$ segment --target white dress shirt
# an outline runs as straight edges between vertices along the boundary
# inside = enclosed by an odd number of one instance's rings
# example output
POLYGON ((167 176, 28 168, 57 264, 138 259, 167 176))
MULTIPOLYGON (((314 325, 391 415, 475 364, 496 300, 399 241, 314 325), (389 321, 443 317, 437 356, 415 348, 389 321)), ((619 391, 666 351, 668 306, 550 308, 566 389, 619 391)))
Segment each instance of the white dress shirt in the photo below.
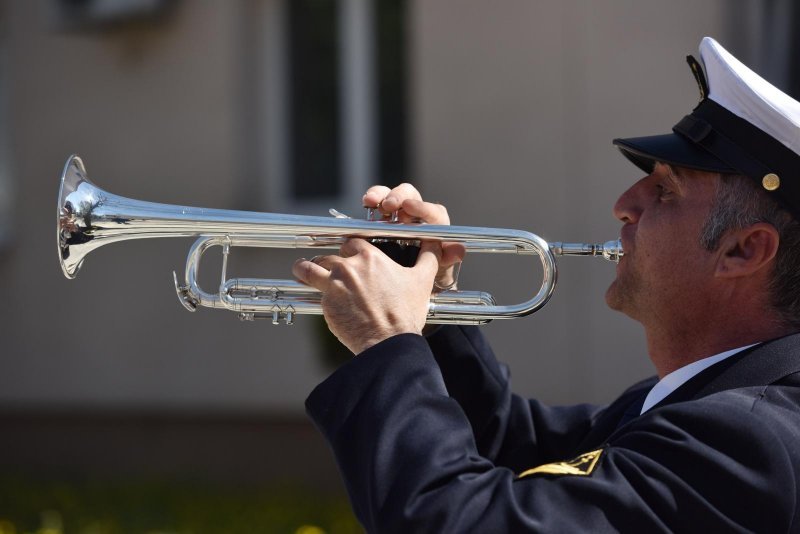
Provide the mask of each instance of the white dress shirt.
POLYGON ((683 384, 696 375, 710 366, 734 355, 757 344, 753 344, 733 349, 693 362, 670 373, 657 382, 646 397, 640 413, 644 413, 658 403, 683 384))

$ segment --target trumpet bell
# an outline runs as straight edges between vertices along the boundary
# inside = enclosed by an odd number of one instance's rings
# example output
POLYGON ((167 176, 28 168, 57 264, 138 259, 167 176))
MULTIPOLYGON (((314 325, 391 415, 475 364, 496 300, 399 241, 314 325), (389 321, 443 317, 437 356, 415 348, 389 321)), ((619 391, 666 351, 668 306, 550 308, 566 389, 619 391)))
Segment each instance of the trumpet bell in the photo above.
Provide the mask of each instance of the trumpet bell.
POLYGON ((92 241, 91 232, 91 211, 93 206, 97 201, 99 189, 86 178, 85 166, 79 156, 73 155, 67 160, 61 176, 57 210, 57 240, 60 265, 65 276, 70 279, 74 279, 83 262, 86 255, 93 248, 87 245, 92 241))

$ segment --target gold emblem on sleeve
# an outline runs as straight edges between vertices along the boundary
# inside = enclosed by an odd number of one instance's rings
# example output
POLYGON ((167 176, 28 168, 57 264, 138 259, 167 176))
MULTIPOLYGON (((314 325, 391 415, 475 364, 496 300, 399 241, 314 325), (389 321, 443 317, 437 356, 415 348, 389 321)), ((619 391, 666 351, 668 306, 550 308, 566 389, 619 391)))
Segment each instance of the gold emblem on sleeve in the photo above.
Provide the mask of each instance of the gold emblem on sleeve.
POLYGON ((597 465, 604 449, 599 449, 591 452, 584 453, 571 460, 546 464, 529 469, 519 474, 517 478, 521 478, 537 474, 588 476, 593 472, 597 465))

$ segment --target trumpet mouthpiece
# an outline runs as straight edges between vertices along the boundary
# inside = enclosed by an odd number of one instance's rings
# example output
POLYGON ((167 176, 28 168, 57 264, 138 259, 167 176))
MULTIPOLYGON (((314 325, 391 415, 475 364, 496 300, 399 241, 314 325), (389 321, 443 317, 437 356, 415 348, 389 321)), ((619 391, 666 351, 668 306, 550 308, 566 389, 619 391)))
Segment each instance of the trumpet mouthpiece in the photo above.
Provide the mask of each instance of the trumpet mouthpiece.
POLYGON ((602 256, 604 259, 618 263, 623 254, 622 244, 620 239, 608 241, 602 244, 580 243, 569 243, 555 242, 548 245, 555 256, 602 256))

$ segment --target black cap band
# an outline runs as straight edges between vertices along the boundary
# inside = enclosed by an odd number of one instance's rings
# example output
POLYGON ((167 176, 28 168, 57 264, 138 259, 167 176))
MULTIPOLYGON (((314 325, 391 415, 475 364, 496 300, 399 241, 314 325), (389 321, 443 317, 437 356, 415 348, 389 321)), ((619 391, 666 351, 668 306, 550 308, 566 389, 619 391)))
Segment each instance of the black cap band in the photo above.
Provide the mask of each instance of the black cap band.
POLYGON ((704 149, 726 164, 742 173, 755 179, 760 183, 764 176, 771 173, 776 174, 780 179, 780 187, 769 193, 790 209, 796 218, 800 219, 800 162, 800 156, 784 145, 752 124, 734 114, 711 99, 704 99, 690 114, 682 119, 672 130, 704 149))

